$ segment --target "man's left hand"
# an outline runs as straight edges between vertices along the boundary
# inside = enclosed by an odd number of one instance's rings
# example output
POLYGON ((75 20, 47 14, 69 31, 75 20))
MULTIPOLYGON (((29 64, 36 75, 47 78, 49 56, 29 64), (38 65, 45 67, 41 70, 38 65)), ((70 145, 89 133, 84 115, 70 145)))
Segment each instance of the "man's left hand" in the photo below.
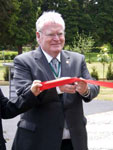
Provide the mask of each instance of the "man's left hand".
POLYGON ((83 80, 81 81, 79 81, 75 83, 76 85, 76 90, 80 95, 84 95, 88 93, 88 87, 87 83, 83 80))

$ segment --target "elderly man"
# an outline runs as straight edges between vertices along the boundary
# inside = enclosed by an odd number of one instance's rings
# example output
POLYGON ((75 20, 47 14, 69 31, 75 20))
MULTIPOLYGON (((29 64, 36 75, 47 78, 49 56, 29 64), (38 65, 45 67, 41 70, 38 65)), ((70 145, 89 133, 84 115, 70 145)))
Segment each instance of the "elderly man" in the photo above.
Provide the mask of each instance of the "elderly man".
MULTIPOLYGON (((83 101, 88 102, 97 96, 99 90, 98 86, 87 84, 84 80, 79 82, 71 84, 65 84, 65 85, 43 91, 37 96, 37 105, 29 111, 23 114, 19 122, 17 131, 13 145, 12 150, 87 150, 87 144, 86 121, 84 117, 83 108, 83 101)), ((16 57, 14 61, 15 70, 14 75, 14 80, 16 87, 18 96, 20 95, 28 90, 33 80, 37 80, 46 81, 62 77, 80 77, 86 79, 91 79, 91 77, 86 66, 85 60, 84 56, 78 53, 64 50, 63 49, 65 42, 65 23, 62 17, 59 13, 52 11, 44 12, 38 19, 36 23, 36 28, 37 30, 36 35, 39 46, 36 50, 25 53, 16 57)))

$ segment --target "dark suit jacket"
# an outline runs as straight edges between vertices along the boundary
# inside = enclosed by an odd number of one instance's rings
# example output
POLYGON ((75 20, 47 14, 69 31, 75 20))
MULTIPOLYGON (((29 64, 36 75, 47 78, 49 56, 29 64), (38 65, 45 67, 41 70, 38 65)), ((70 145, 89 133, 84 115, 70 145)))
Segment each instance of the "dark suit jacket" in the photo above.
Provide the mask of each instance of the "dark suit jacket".
MULTIPOLYGON (((77 93, 73 94, 69 94, 65 93, 60 95, 57 94, 56 88, 49 89, 42 92, 37 98, 37 102, 36 106, 26 113, 22 114, 21 119, 18 124, 18 128, 15 140, 14 139, 13 150, 29 150, 33 149, 38 150, 60 150, 60 146, 61 144, 64 125, 64 119, 66 119, 67 123, 70 133, 74 150, 87 150, 87 137, 84 118, 83 107, 82 101, 88 102, 98 95, 99 89, 96 85, 90 85, 90 93, 89 97, 85 98, 77 93)), ((54 79, 54 76, 48 63, 43 53, 39 47, 38 49, 30 52, 25 53, 16 57, 14 61, 15 71, 14 76, 14 80, 18 94, 19 95, 24 92, 28 90, 28 86, 32 83, 33 80, 37 80, 45 81, 54 79)), ((61 51, 61 77, 81 77, 87 79, 92 79, 87 69, 84 56, 80 54, 73 52, 65 51, 61 51)))
POLYGON ((5 97, 2 92, 0 88, 0 150, 6 150, 5 143, 5 141, 3 137, 2 122, 1 118, 7 119, 10 118, 15 117, 17 115, 26 111, 32 107, 36 104, 36 97, 32 94, 33 93, 29 91, 20 96, 19 98, 12 100, 9 101, 8 98, 5 97))

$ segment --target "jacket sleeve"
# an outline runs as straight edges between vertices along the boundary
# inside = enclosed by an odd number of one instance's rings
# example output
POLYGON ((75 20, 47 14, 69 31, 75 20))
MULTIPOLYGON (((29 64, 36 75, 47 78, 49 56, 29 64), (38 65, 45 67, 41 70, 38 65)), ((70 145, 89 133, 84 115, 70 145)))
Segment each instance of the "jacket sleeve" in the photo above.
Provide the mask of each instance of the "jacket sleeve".
MULTIPOLYGON (((82 98, 85 102, 89 102, 93 99, 99 94, 100 88, 99 86, 91 84, 88 84, 88 86, 90 89, 89 95, 86 97, 82 96, 82 98)), ((82 55, 81 68, 81 76, 79 77, 81 77, 88 80, 93 80, 93 79, 90 74, 89 72, 86 64, 84 55, 82 55)))
POLYGON ((1 115, 3 119, 13 118, 14 117, 30 109, 36 105, 36 101, 37 99, 30 90, 25 93, 20 95, 20 96, 15 99, 13 99, 9 100, 8 98, 4 96, 0 88, 0 95, 1 111, 1 115))
MULTIPOLYGON (((30 69, 31 67, 26 63, 25 56, 23 55, 17 55, 19 56, 15 57, 14 62, 14 69, 15 67, 14 71, 14 75, 13 78, 16 89, 16 91, 17 95, 21 95, 23 93, 27 92, 30 88, 32 84, 31 74, 32 73, 30 69)), ((31 59, 27 59, 27 62, 31 61, 29 60, 31 59)), ((27 54, 26 59, 28 56, 27 54)))

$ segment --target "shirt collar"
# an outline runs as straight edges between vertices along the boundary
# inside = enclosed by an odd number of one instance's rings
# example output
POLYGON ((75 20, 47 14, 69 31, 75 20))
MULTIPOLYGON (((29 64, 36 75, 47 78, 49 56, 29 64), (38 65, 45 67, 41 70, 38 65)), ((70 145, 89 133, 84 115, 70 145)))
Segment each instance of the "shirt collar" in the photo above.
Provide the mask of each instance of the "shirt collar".
MULTIPOLYGON (((53 58, 52 56, 51 56, 42 49, 42 51, 44 54, 48 62, 49 64, 53 58)), ((61 54, 59 53, 56 58, 57 58, 60 63, 61 61, 61 57, 60 59, 61 54)))

